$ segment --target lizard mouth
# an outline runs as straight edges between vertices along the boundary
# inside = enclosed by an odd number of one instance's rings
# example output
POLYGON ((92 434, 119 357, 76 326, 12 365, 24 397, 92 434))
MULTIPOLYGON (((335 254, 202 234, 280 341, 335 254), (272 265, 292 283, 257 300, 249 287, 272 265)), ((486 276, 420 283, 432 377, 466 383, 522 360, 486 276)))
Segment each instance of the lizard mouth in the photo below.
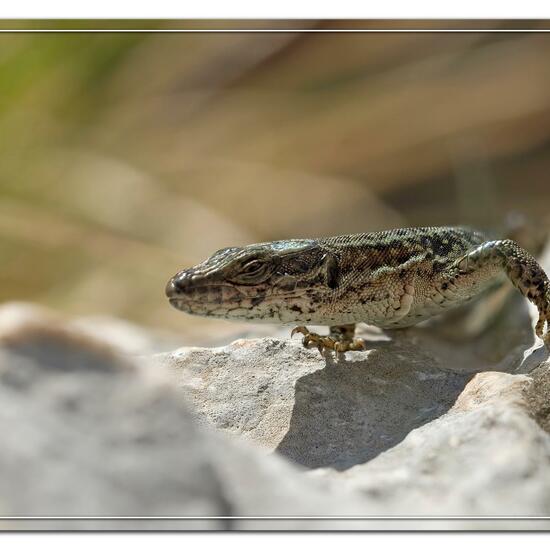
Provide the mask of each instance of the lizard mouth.
POLYGON ((171 306, 178 310, 193 314, 203 315, 222 316, 226 310, 230 310, 236 308, 245 308, 250 307, 250 299, 244 295, 236 288, 229 285, 207 284, 188 288, 185 292, 178 291, 174 291, 172 287, 168 288, 166 293, 169 302, 171 306))
POLYGON ((171 306, 177 309, 184 310, 188 309, 190 307, 200 306, 207 307, 210 305, 218 304, 218 301, 214 300, 208 300, 207 298, 201 299, 194 299, 187 297, 181 298, 170 298, 169 302, 171 306))

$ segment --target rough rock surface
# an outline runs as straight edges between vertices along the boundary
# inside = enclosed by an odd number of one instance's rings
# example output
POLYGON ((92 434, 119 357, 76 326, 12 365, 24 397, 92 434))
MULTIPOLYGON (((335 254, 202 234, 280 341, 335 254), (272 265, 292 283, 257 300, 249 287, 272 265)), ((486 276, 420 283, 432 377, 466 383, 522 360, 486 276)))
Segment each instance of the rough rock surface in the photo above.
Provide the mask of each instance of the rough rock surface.
POLYGON ((529 413, 527 393, 535 391, 533 379, 527 376, 492 372, 477 374, 465 388, 450 411, 441 417, 413 431, 398 445, 368 463, 356 466, 339 477, 349 487, 359 488, 378 502, 388 505, 395 513, 410 514, 414 511, 419 514, 482 516, 523 516, 550 515, 550 435, 542 430, 529 413))
POLYGON ((504 515, 540 517, 550 515, 550 363, 546 349, 533 342, 526 313, 512 299, 510 311, 502 313, 497 324, 468 343, 443 337, 444 330, 419 328, 387 334, 371 330, 363 333, 371 342, 369 351, 350 353, 340 360, 308 350, 286 336, 242 339, 220 348, 189 348, 149 355, 163 346, 139 331, 110 332, 117 322, 67 320, 28 305, 3 306, 0 310, 0 427, 3 445, 0 455, 0 515, 10 518, 26 516, 85 516, 97 519, 25 523, 16 519, 3 519, 0 527, 55 528, 348 528, 549 528, 548 522, 490 521, 480 524, 475 517, 504 515), (408 520, 376 520, 380 516, 423 516, 414 525, 408 520), (428 520, 429 516, 469 516, 468 520, 428 520), (135 523, 128 516, 164 518, 135 523), (279 520, 255 519, 267 516, 283 516, 279 520), (375 519, 343 521, 347 517, 375 519), (116 522, 99 518, 117 516, 116 522))
POLYGON ((516 309, 517 303, 502 316, 502 326, 487 332, 475 340, 475 346, 445 340, 425 328, 412 329, 385 334, 372 329, 361 334, 370 344, 367 352, 351 352, 338 359, 331 355, 321 356, 316 349, 304 349, 298 339, 291 341, 288 336, 279 338, 242 339, 220 348, 185 348, 154 356, 152 362, 170 372, 185 399, 191 402, 198 419, 236 436, 256 442, 268 450, 275 450, 307 468, 330 467, 342 470, 369 460, 400 442, 410 431, 439 417, 451 408, 470 379, 479 371, 525 372, 540 364, 549 355, 539 341, 534 345, 527 309, 516 309), (493 345, 496 335, 508 343, 508 349, 497 354, 493 345))
POLYGON ((316 350, 304 350, 298 343, 275 339, 241 340, 219 349, 188 348, 154 357, 155 362, 170 371, 199 420, 242 439, 255 441, 267 450, 275 451, 312 470, 307 475, 338 480, 344 487, 360 490, 366 499, 397 515, 524 516, 550 515, 550 437, 536 421, 549 423, 550 399, 547 389, 550 370, 547 351, 538 344, 534 351, 527 345, 516 350, 515 363, 507 359, 493 366, 520 372, 529 364, 540 364, 538 377, 491 371, 475 373, 482 363, 464 368, 442 368, 442 348, 414 345, 415 335, 411 333, 395 337, 391 346, 381 342, 367 353, 349 353, 345 359, 321 358, 316 350))
POLYGON ((329 355, 325 360, 316 350, 306 350, 296 341, 267 338, 236 341, 223 349, 187 348, 155 357, 158 362, 174 372, 176 381, 198 416, 218 428, 256 442, 270 450, 274 449, 298 463, 311 468, 326 466, 344 469, 371 459, 400 441, 413 429, 441 415, 452 406, 471 374, 441 370, 431 355, 412 351, 410 343, 404 342, 389 350, 383 341, 379 348, 366 353, 351 353, 336 363, 329 355))

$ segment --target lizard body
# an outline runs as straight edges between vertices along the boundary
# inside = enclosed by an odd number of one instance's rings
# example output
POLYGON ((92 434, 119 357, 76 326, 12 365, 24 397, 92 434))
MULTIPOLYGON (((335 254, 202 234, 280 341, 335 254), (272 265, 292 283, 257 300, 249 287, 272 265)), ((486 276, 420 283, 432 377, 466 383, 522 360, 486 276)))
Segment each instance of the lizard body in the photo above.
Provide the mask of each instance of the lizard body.
MULTIPOLYGON (((222 249, 201 264, 178 273, 167 283, 166 294, 174 307, 192 314, 242 320, 288 324, 293 323, 307 323, 330 326, 330 337, 325 337, 311 333, 302 325, 293 330, 304 334, 304 346, 312 343, 341 352, 353 349, 363 349, 363 342, 353 339, 355 324, 360 322, 388 329, 410 326, 467 302, 506 275, 525 297, 538 306, 539 318, 535 331, 542 339, 544 326, 550 319, 550 283, 544 271, 531 255, 512 240, 489 240, 481 233, 467 228, 453 227, 423 227, 314 239, 295 239, 222 249)), ((547 332, 544 341, 550 343, 547 332)))

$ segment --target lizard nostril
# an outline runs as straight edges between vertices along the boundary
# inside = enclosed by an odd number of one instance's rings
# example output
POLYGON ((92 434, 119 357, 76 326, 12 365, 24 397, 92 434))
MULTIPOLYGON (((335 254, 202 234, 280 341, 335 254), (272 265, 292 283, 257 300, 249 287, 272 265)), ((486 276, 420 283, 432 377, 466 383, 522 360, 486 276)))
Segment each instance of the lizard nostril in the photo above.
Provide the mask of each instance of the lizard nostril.
POLYGON ((177 297, 177 295, 185 291, 191 279, 191 275, 185 271, 179 273, 170 279, 167 284, 165 290, 166 296, 169 298, 177 297))
POLYGON ((165 293, 168 298, 170 298, 174 297, 177 292, 174 282, 174 278, 171 278, 166 285, 165 289, 165 293))

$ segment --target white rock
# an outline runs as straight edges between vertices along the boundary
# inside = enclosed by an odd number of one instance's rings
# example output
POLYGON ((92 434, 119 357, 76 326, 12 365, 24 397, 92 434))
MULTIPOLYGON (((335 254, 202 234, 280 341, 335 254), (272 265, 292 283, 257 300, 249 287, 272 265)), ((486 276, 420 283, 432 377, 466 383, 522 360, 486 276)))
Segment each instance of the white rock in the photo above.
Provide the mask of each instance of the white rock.
MULTIPOLYGON (((144 371, 103 342, 78 331, 53 314, 12 308, 0 311, 2 326, 0 334, 0 431, 2 442, 0 457, 0 515, 14 517, 34 516, 119 517, 119 522, 108 522, 108 527, 157 528, 174 527, 174 521, 129 523, 123 517, 211 517, 211 519, 180 522, 179 528, 225 528, 230 517, 282 515, 291 517, 277 523, 277 527, 297 527, 301 523, 290 516, 330 515, 375 512, 380 510, 345 490, 339 490, 331 480, 309 480, 296 468, 279 457, 265 457, 258 451, 196 426, 185 406, 181 404, 167 380, 144 371)), ((106 528, 106 523, 97 519, 41 523, 40 528, 106 528)))
MULTIPOLYGON (((40 528, 200 528, 204 529, 241 528, 510 528, 496 520, 483 523, 471 518, 506 514, 535 516, 550 515, 550 436, 539 425, 549 426, 550 365, 545 349, 529 352, 532 341, 521 332, 509 340, 509 351, 490 362, 485 353, 484 336, 476 341, 482 350, 446 340, 420 328, 388 335, 370 331, 371 350, 351 353, 338 361, 302 347, 298 340, 266 338, 240 340, 222 348, 184 348, 135 360, 121 330, 105 338, 101 330, 91 331, 83 324, 31 306, 14 305, 0 309, 0 429, 3 445, 0 455, 0 513, 5 516, 187 516, 195 519, 132 522, 124 519, 41 523, 40 528), (467 519, 399 521, 334 518, 396 515, 423 516, 462 515, 467 519), (534 375, 516 374, 540 365, 534 375), (258 519, 267 516, 284 516, 278 520, 258 519), (313 520, 311 516, 329 516, 333 519, 313 520)), ((543 528, 543 523, 516 523, 514 528, 543 528)), ((37 524, 17 523, 35 529, 37 524)), ((4 520, 0 527, 14 527, 4 520)))
MULTIPOLYGON (((488 372, 479 374, 468 384, 451 409, 443 416, 413 431, 399 444, 368 463, 351 468, 337 477, 349 487, 359 488, 367 495, 388 506, 397 514, 409 514, 415 511, 419 514, 478 516, 548 516, 550 512, 550 435, 541 429, 531 415, 526 398, 526 391, 532 388, 533 381, 529 376, 488 372)), ((334 473, 327 470, 324 474, 334 478, 334 473)))
POLYGON ((238 437, 256 442, 267 450, 274 450, 309 468, 331 466, 341 470, 363 463, 400 442, 411 430, 442 415, 451 407, 473 373, 472 368, 480 364, 447 367, 445 349, 432 349, 424 342, 414 343, 415 332, 394 334, 394 340, 382 339, 372 342, 372 349, 366 352, 352 352, 336 362, 331 356, 323 358, 316 349, 305 350, 297 340, 271 338, 240 340, 221 348, 183 348, 174 352, 156 355, 151 361, 170 373, 185 399, 190 401, 199 420, 238 437))
MULTIPOLYGON (((300 342, 272 338, 240 340, 221 348, 185 348, 146 359, 170 373, 200 422, 231 434, 235 439, 252 441, 313 470, 308 475, 325 477, 362 492, 368 503, 400 515, 437 515, 496 516, 504 514, 525 515, 550 515, 550 436, 536 423, 525 396, 526 389, 536 385, 528 375, 486 371, 487 358, 477 358, 471 349, 463 355, 469 362, 459 363, 461 345, 440 341, 434 346, 421 329, 393 334, 393 341, 373 341, 371 351, 350 353, 339 361, 302 348, 300 342)), ((548 351, 540 347, 525 360, 531 344, 529 337, 520 346, 515 341, 508 355, 493 364, 493 369, 520 371, 530 362, 533 367, 548 359, 548 351)), ((548 405, 550 397, 545 395, 539 410, 548 405)))

